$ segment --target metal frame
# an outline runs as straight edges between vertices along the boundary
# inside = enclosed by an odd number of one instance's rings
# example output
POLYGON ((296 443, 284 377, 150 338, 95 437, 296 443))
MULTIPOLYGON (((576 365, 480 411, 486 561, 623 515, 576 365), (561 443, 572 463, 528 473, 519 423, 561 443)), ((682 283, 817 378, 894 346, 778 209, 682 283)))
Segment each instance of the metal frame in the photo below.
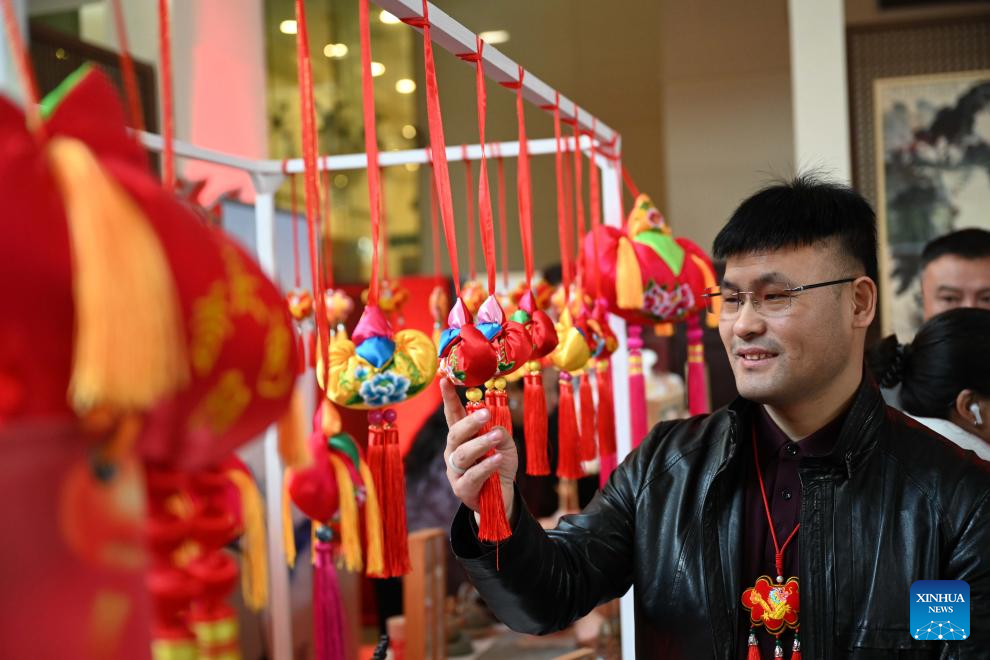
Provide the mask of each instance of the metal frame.
MULTIPOLYGON (((264 272, 274 280, 276 276, 275 225, 275 193, 288 174, 303 172, 302 158, 286 160, 251 159, 204 148, 175 139, 174 146, 176 156, 242 170, 250 176, 255 193, 255 232, 258 260, 264 272)), ((289 660, 292 656, 289 582, 281 531, 282 483, 282 466, 277 450, 277 430, 273 424, 263 434, 264 443, 269 570, 271 583, 269 609, 272 625, 272 652, 275 660, 289 660)), ((597 152, 596 164, 601 172, 603 217, 605 224, 621 227, 621 135, 562 95, 558 104, 562 119, 575 123, 584 134, 577 146, 573 137, 562 138, 562 148, 570 152, 577 148, 588 151, 594 138, 597 152)), ((621 318, 610 314, 609 322, 618 339, 618 349, 613 353, 612 370, 618 457, 620 461, 631 451, 631 441, 626 324, 621 318)), ((435 44, 456 55, 475 51, 476 35, 431 3, 429 9, 432 38, 435 44)), ((499 83, 518 81, 518 65, 492 46, 483 51, 483 67, 487 77, 499 83)), ((523 77, 523 97, 542 108, 553 107, 557 98, 555 90, 527 71, 523 77)), ((621 598, 622 653, 625 658, 635 658, 633 597, 631 590, 621 598)), ((368 163, 365 153, 319 157, 320 170, 344 170, 367 169, 368 163)), ((380 153, 379 164, 384 167, 429 162, 426 148, 380 153)), ((372 0, 375 4, 400 18, 421 17, 419 0, 372 0)), ((464 149, 459 145, 447 147, 447 161, 479 160, 483 145, 475 144, 464 149)), ((528 140, 528 151, 531 156, 556 153, 556 138, 528 140)), ((519 142, 511 141, 486 146, 486 156, 493 156, 495 152, 504 157, 518 157, 519 142)), ((138 139, 148 150, 161 151, 164 143, 160 135, 138 131, 138 139)))

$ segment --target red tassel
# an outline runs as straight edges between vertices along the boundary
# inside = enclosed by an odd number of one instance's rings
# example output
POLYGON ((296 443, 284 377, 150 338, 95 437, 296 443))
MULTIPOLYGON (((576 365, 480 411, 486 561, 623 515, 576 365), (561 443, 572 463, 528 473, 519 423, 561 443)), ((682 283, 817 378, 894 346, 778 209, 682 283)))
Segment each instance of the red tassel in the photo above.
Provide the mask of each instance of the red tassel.
POLYGON ((750 631, 748 641, 748 649, 747 660, 760 660, 760 650, 756 635, 755 629, 751 628, 750 631))
POLYGON ((598 406, 597 413, 600 467, 600 483, 603 487, 617 463, 617 450, 615 434, 614 405, 612 390, 610 363, 608 358, 598 359, 596 367, 597 371, 596 381, 598 394, 598 406))
POLYGON ((799 629, 795 631, 795 635, 792 646, 791 660, 802 660, 801 645, 799 637, 799 629))
POLYGON ((398 434, 394 424, 396 418, 394 410, 374 411, 369 412, 369 430, 368 463, 379 499, 383 531, 384 569, 381 577, 399 577, 410 571, 405 505, 405 491, 404 468, 398 444, 398 434))
POLYGON ((580 449, 579 456, 581 461, 592 461, 597 457, 596 442, 596 426, 594 400, 590 379, 590 373, 586 372, 579 376, 580 414, 580 449))
MULTIPOLYGON (((334 568, 330 543, 319 540, 315 547, 315 563, 312 584, 314 656, 317 660, 343 660, 346 656, 346 632, 344 624, 344 609, 335 568, 334 568)), ((329 532, 329 528, 322 528, 316 532, 318 537, 329 532)))
POLYGON ((688 360, 687 381, 689 412, 692 416, 710 412, 709 398, 706 369, 704 358, 703 337, 699 313, 687 318, 688 360))
POLYGON ((505 391, 506 383, 505 379, 500 377, 492 380, 486 383, 485 401, 487 406, 492 412, 492 421, 495 426, 499 426, 505 429, 511 437, 513 434, 513 426, 511 412, 508 403, 508 393, 505 391))
POLYGON ((546 397, 542 379, 542 372, 538 362, 530 362, 527 366, 531 371, 524 376, 524 425, 526 452, 526 473, 531 476, 545 476, 550 474, 547 447, 548 421, 546 397))
POLYGON ((316 347, 316 333, 312 331, 307 332, 308 356, 308 366, 315 369, 316 365, 316 356, 317 352, 316 347))
MULTIPOLYGON (((496 470, 483 484, 480 495, 480 519, 478 537, 481 541, 492 542, 499 542, 511 537, 511 529, 508 522, 504 504, 502 489, 499 475, 496 470)), ((483 395, 478 388, 470 388, 467 393, 469 401, 467 408, 469 414, 484 407, 482 400, 483 395)), ((496 426, 495 417, 497 410, 489 407, 490 417, 481 433, 486 433, 496 426)), ((490 450, 486 457, 494 454, 495 450, 490 450)))
POLYGON ((627 329, 628 341, 628 381, 629 385, 631 440, 633 447, 638 447, 646 435, 647 429, 647 410, 645 380, 642 364, 641 349, 644 345, 641 338, 642 328, 631 324, 627 329))
POLYGON ((583 476, 579 460, 579 431, 572 384, 572 377, 565 372, 561 372, 559 379, 558 430, 558 448, 557 477, 567 479, 577 479, 583 476))

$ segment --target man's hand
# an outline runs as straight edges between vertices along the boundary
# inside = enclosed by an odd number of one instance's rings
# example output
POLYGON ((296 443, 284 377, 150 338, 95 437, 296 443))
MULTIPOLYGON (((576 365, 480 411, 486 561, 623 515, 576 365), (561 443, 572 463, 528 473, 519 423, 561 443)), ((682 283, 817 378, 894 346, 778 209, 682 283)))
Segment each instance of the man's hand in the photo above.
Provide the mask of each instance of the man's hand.
POLYGON ((445 415, 449 430, 444 455, 447 466, 446 474, 455 495, 468 507, 476 512, 480 511, 479 497, 482 486, 489 476, 497 470, 500 478, 506 514, 511 521, 514 496, 513 484, 518 467, 518 458, 515 443, 504 428, 496 427, 484 435, 476 437, 488 421, 490 413, 484 409, 468 415, 458 397, 454 385, 445 379, 441 379, 440 386, 443 398, 445 415), (483 458, 491 448, 497 452, 487 458, 483 458))

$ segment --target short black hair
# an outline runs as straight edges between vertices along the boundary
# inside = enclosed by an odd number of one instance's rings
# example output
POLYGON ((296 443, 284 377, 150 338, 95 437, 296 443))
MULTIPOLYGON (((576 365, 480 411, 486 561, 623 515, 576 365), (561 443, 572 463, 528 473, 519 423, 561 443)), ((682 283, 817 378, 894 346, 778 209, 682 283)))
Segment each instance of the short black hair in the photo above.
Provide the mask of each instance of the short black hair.
POLYGON ((715 259, 724 260, 733 256, 791 248, 811 246, 835 239, 843 253, 861 264, 866 275, 877 281, 877 246, 875 213, 868 202, 858 193, 847 186, 827 181, 813 174, 805 174, 786 181, 779 181, 761 190, 742 202, 716 237, 713 246, 715 259))
POLYGON ((990 231, 977 228, 969 228, 959 230, 943 235, 932 240, 924 247, 921 257, 921 266, 923 270, 931 262, 945 255, 951 255, 972 260, 990 257, 990 231))

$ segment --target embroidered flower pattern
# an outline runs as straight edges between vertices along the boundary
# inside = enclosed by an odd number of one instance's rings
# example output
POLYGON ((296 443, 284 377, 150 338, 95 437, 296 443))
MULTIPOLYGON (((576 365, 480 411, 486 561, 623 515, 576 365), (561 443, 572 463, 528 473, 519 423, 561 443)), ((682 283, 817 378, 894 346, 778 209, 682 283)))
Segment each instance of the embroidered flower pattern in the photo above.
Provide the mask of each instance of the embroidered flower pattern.
POLYGON ((373 407, 379 407, 400 402, 406 398, 410 383, 408 379, 400 375, 390 372, 376 374, 361 384, 359 394, 366 404, 373 407))
POLYGON ((689 286, 683 283, 678 285, 672 290, 668 290, 666 285, 657 284, 654 280, 649 280, 643 294, 643 311, 659 321, 674 321, 682 319, 694 306, 694 295, 689 286))

